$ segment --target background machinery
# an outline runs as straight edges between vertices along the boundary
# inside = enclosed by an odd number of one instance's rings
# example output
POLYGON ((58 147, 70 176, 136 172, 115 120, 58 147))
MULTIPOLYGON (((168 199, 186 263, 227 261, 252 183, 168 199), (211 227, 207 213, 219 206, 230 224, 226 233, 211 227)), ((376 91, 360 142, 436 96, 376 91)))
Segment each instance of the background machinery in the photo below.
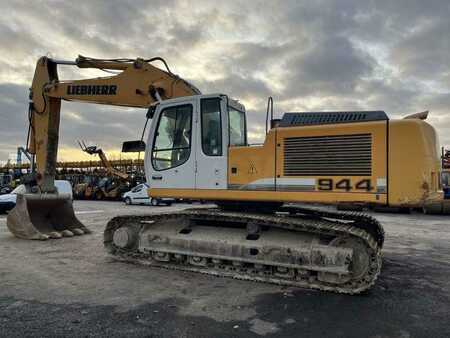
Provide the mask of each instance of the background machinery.
POLYGON ((441 148, 440 167, 439 180, 439 184, 443 191, 443 198, 431 202, 424 203, 421 209, 424 213, 429 214, 439 214, 450 215, 450 152, 443 147, 441 148))
POLYGON ((85 152, 91 155, 97 154, 100 158, 101 162, 106 170, 108 175, 116 176, 125 180, 129 180, 129 176, 128 174, 114 168, 109 161, 106 156, 102 149, 97 147, 98 146, 86 146, 86 145, 83 140, 82 142, 78 142, 81 149, 85 152))
POLYGON ((100 177, 95 173, 85 173, 83 174, 72 177, 71 181, 73 186, 73 191, 74 199, 84 200, 87 199, 94 199, 94 193, 98 184, 100 177))
POLYGON ((17 150, 16 164, 20 167, 22 164, 22 154, 25 156, 30 163, 30 170, 33 171, 34 161, 34 157, 23 147, 18 147, 17 150))
POLYGON ((353 294, 367 290, 375 281, 381 269, 381 253, 384 237, 382 226, 370 216, 321 211, 282 204, 286 202, 314 202, 325 203, 356 202, 380 205, 422 204, 442 199, 438 178, 440 167, 436 133, 432 127, 420 119, 390 120, 383 111, 286 113, 281 120, 271 120, 264 144, 259 146, 248 146, 245 107, 225 94, 202 95, 196 88, 172 73, 166 65, 166 72, 151 65, 161 58, 100 60, 80 56, 75 62, 54 60, 44 57, 38 61, 32 87, 30 151, 36 154, 37 174, 15 209, 8 217, 8 227, 17 237, 36 238, 36 232, 43 237, 59 237, 66 230, 75 234, 88 231, 74 216, 72 205, 55 191, 53 182, 57 148, 61 99, 106 104, 148 108, 147 118, 152 120, 146 148, 143 140, 124 143, 123 151, 146 151, 145 168, 150 196, 210 200, 219 205, 220 209, 202 209, 145 216, 123 216, 112 218, 104 231, 104 243, 107 250, 118 259, 169 268, 353 294), (117 76, 73 81, 58 81, 57 64, 121 71, 117 76), (65 208, 53 208, 57 202, 65 208))
POLYGON ((0 173, 0 195, 3 194, 7 194, 11 192, 13 188, 12 185, 13 180, 13 176, 10 174, 8 174, 0 173))
POLYGON ((445 200, 450 199, 450 150, 447 150, 442 147, 441 152, 442 173, 441 175, 442 179, 442 183, 444 194, 445 200))
POLYGON ((75 188, 80 191, 84 185, 88 191, 91 187, 93 189, 89 194, 93 199, 100 200, 106 199, 111 200, 120 200, 122 195, 132 187, 132 177, 127 173, 114 168, 108 159, 102 149, 95 146, 88 146, 83 142, 78 142, 83 151, 91 155, 98 155, 104 168, 106 169, 106 176, 99 179, 96 185, 92 186, 89 184, 83 183, 75 188))

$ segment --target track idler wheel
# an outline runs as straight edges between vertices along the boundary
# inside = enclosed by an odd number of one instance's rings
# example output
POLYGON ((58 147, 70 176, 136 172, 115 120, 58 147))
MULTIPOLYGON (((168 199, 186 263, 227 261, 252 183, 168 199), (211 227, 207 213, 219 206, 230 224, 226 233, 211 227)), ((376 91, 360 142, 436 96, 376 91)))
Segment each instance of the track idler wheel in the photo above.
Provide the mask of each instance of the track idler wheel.
POLYGON ((370 267, 370 255, 367 247, 361 239, 348 236, 338 237, 330 241, 330 246, 352 249, 353 251, 352 259, 349 266, 351 273, 349 274, 337 274, 326 272, 319 272, 318 279, 322 281, 337 284, 347 283, 349 281, 353 279, 357 280, 363 277, 368 271, 370 267))
POLYGON ((134 230, 128 227, 121 227, 114 231, 113 236, 113 243, 118 247, 124 249, 132 248, 135 244, 137 240, 137 235, 134 230))

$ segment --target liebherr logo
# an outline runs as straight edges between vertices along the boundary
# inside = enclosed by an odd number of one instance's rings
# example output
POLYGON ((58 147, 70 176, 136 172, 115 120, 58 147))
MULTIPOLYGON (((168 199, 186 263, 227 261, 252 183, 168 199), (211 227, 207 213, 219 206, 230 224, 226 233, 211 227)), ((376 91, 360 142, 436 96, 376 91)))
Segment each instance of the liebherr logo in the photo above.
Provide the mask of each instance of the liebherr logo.
POLYGON ((117 87, 117 85, 68 85, 67 90, 67 95, 116 95, 117 87))

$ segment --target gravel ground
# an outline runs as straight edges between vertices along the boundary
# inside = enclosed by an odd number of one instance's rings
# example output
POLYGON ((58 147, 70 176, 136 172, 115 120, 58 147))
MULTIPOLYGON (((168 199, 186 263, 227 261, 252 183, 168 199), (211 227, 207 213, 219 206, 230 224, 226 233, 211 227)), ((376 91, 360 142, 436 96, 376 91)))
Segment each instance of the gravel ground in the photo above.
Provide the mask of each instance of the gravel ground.
POLYGON ((109 336, 196 337, 251 337, 255 336, 318 337, 450 337, 450 224, 448 216, 385 214, 372 214, 384 224, 387 235, 383 255, 383 269, 377 284, 365 295, 349 296, 206 276, 191 273, 171 271, 116 262, 108 257, 103 249, 102 233, 107 220, 116 215, 149 213, 157 211, 179 210, 190 205, 177 205, 169 207, 126 206, 118 202, 99 202, 75 201, 78 216, 94 233, 87 236, 42 242, 20 240, 13 237, 6 228, 6 215, 0 215, 0 336, 11 337, 38 336, 109 336))

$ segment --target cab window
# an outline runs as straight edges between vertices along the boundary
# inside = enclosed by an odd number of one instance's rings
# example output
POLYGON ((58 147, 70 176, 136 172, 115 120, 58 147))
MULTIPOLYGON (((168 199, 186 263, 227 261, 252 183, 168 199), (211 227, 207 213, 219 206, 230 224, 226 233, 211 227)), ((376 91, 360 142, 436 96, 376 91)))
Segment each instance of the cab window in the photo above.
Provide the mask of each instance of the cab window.
POLYGON ((220 102, 221 102, 219 98, 213 98, 209 99, 201 99, 201 117, 202 139, 202 147, 204 155, 213 156, 222 156, 222 136, 220 102))
POLYGON ((229 142, 230 146, 247 146, 246 125, 245 113, 241 111, 237 110, 232 107, 229 107, 229 142))
POLYGON ((165 170, 179 166, 187 161, 190 155, 191 145, 192 111, 192 104, 166 108, 161 112, 153 145, 152 154, 152 164, 155 170, 165 170))

